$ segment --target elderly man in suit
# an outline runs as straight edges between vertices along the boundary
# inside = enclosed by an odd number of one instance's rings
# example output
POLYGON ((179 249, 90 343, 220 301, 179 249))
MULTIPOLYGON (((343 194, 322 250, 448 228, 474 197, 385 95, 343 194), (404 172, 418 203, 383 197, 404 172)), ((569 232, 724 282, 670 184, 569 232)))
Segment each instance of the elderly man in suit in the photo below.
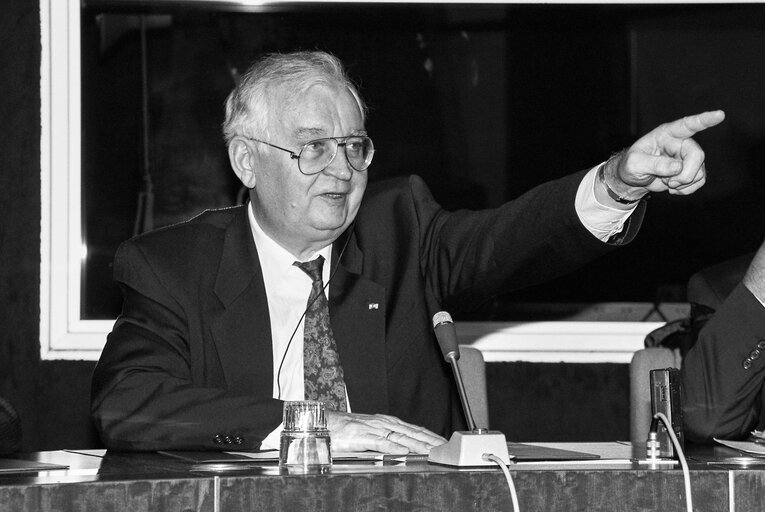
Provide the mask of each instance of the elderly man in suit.
POLYGON ((127 450, 186 449, 259 449, 277 446, 284 401, 308 398, 326 401, 333 448, 341 451, 426 452, 457 428, 464 428, 463 417, 447 365, 441 359, 431 324, 433 313, 445 308, 456 312, 502 292, 556 277, 629 241, 640 226, 647 192, 692 193, 705 183, 704 153, 691 136, 724 120, 722 111, 707 112, 661 125, 603 164, 538 187, 494 210, 447 212, 436 203, 422 180, 414 175, 366 186, 375 147, 365 128, 365 104, 337 58, 321 51, 266 56, 249 69, 227 100, 224 129, 232 169, 251 193, 245 206, 206 212, 190 221, 139 236, 123 244, 115 255, 115 277, 123 289, 124 305, 93 375, 92 414, 106 447, 127 450))

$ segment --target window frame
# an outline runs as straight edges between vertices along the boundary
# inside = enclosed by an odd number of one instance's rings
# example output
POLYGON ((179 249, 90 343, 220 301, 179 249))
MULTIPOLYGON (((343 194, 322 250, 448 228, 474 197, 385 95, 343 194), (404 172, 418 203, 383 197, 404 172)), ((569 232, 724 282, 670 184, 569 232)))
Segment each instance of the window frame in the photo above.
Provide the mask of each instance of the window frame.
POLYGON ((41 185, 40 345, 42 359, 77 359, 96 360, 114 323, 110 320, 81 320, 80 315, 80 290, 81 264, 83 253, 80 203, 81 199, 80 72, 80 3, 76 0, 40 0, 41 35, 41 80, 40 84, 41 110, 41 142, 40 147, 41 185))
MULTIPOLYGON (((80 318, 81 264, 88 248, 83 245, 81 219, 80 0, 40 0, 41 38, 41 142, 40 146, 41 186, 40 342, 42 359, 97 360, 115 320, 84 320, 80 318)), ((457 322, 460 342, 473 344, 482 350, 487 361, 589 362, 628 363, 635 351, 643 347, 644 336, 664 322, 559 321, 555 322, 457 322)), ((641 303, 633 307, 652 307, 641 303)))

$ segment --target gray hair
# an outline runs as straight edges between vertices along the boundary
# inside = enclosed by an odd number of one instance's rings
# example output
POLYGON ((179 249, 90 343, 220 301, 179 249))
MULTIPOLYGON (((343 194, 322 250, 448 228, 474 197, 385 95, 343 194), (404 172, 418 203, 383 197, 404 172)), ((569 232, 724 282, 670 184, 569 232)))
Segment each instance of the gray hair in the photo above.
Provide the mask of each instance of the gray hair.
POLYGON ((303 93, 311 86, 318 84, 347 87, 358 103, 363 119, 366 115, 366 106, 355 85, 349 77, 340 60, 331 54, 321 51, 301 51, 285 54, 274 53, 268 54, 253 64, 241 77, 233 91, 228 96, 225 103, 225 118, 222 127, 227 146, 235 136, 248 134, 253 128, 258 136, 266 136, 271 102, 277 100, 273 94, 278 91, 286 101, 290 102, 303 93))

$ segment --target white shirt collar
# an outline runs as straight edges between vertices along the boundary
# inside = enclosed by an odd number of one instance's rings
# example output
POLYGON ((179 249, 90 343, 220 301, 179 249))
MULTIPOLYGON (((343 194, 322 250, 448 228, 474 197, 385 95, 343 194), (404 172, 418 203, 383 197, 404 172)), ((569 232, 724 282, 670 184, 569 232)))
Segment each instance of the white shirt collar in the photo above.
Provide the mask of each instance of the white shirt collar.
MULTIPOLYGON (((257 250, 264 277, 278 280, 293 269, 293 263, 297 260, 294 256, 264 232, 256 220, 251 203, 249 201, 246 206, 253 236, 257 250)), ((332 244, 331 244, 312 254, 304 261, 309 261, 314 259, 320 255, 324 257, 325 261, 323 268, 323 279, 325 283, 328 281, 331 262, 331 254, 332 244)))

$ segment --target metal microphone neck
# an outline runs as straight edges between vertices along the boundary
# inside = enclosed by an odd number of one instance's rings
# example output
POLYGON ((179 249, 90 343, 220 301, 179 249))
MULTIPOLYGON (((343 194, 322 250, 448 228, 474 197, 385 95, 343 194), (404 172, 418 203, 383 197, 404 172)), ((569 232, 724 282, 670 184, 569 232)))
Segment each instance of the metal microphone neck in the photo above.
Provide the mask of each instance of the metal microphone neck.
POLYGON ((458 352, 450 352, 446 355, 446 359, 450 362, 458 389, 458 391, 463 408, 467 424, 468 429, 473 432, 484 430, 482 429, 477 429, 476 426, 469 403, 459 367, 457 363, 457 360, 459 356, 458 352))

